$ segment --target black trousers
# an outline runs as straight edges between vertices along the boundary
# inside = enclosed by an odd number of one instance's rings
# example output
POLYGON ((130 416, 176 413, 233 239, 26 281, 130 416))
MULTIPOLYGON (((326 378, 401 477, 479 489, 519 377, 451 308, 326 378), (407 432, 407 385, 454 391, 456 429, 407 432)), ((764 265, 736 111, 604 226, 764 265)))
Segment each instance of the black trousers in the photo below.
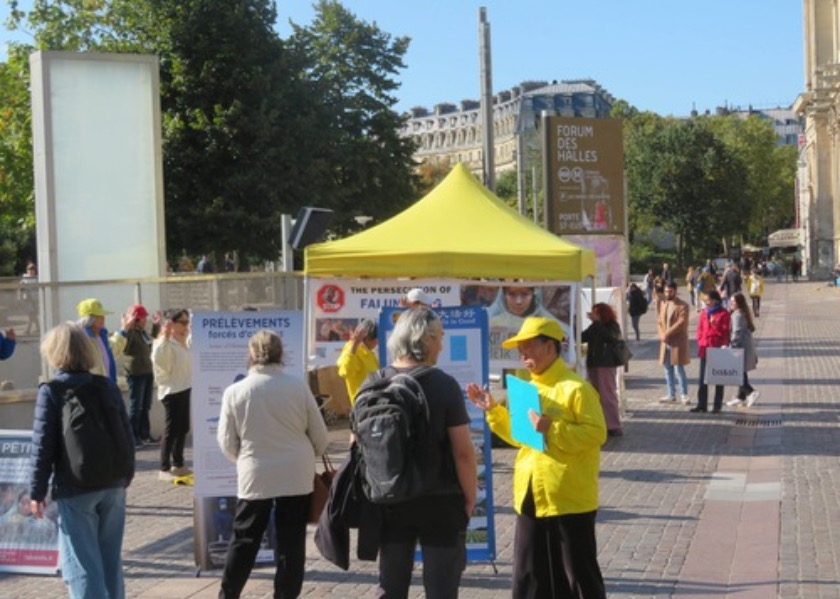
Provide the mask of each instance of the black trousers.
POLYGON ((466 564, 466 530, 467 522, 463 495, 425 496, 397 506, 391 506, 385 509, 379 549, 379 587, 375 595, 377 599, 404 599, 408 597, 417 543, 421 545, 423 566, 423 582, 426 599, 457 599, 461 576, 466 564))
POLYGON ((760 310, 761 298, 760 296, 752 296, 752 305, 753 313, 757 318, 760 314, 760 310))
POLYGON ((606 593, 602 575, 597 560, 597 549, 595 531, 596 511, 584 513, 542 518, 536 518, 533 497, 530 488, 522 507, 522 513, 517 516, 515 530, 512 596, 516 599, 606 599, 606 593))
POLYGON ((161 441, 160 464, 160 470, 167 471, 173 467, 184 467, 184 451, 186 436, 190 429, 190 388, 180 392, 166 396, 162 401, 165 408, 165 427, 161 441))
MULTIPOLYGON (((700 367, 698 389, 698 400, 697 407, 704 410, 708 408, 708 386, 705 381, 706 357, 700 358, 700 367)), ((721 385, 715 385, 714 401, 713 408, 716 410, 722 410, 724 387, 721 385)))
POLYGON ((233 538, 229 547, 223 572, 219 599, 238 599, 250 575, 265 532, 268 526, 273 507, 276 539, 274 590, 274 599, 294 599, 300 595, 303 582, 305 565, 307 523, 311 494, 255 500, 238 499, 233 526, 233 538))

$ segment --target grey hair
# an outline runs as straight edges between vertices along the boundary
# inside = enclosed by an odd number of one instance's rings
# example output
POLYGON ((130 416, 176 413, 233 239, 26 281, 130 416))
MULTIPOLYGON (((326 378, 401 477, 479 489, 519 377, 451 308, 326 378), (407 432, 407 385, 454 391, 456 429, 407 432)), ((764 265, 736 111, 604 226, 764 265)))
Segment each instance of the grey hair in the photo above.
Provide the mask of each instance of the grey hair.
POLYGON ((275 332, 268 330, 260 330, 253 334, 249 341, 249 367, 257 365, 278 364, 282 364, 283 350, 282 342, 280 336, 275 332))
POLYGON ((370 319, 366 319, 362 321, 361 325, 365 335, 365 340, 369 340, 376 339, 378 331, 376 321, 370 319))
POLYGON ((410 358, 417 362, 423 363, 427 361, 428 354, 427 347, 429 338, 441 333, 442 327, 439 316, 430 308, 422 305, 406 310, 401 314, 387 343, 387 349, 394 359, 410 358))
POLYGON ((93 315, 82 316, 78 321, 78 326, 84 327, 91 328, 95 322, 98 317, 93 315))
POLYGON ((73 323, 62 323, 50 330, 45 336, 40 347, 41 353, 44 358, 54 369, 69 372, 83 372, 90 371, 98 362, 97 351, 87 333, 81 326, 73 323))

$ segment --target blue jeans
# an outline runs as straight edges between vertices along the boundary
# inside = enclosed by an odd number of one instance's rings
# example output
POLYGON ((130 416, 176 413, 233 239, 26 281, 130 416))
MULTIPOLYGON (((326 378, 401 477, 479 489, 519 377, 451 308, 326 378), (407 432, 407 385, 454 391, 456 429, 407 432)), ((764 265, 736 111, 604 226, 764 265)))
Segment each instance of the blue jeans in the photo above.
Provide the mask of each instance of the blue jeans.
POLYGON ((153 382, 153 373, 138 375, 127 375, 126 380, 129 392, 129 417, 134 437, 136 442, 150 439, 150 424, 149 415, 151 407, 153 382))
POLYGON ((63 578, 68 588, 71 599, 124 599, 125 595, 121 557, 125 520, 125 488, 108 488, 58 500, 59 522, 60 565, 63 578))
POLYGON ((676 370, 677 377, 680 388, 680 393, 683 397, 688 394, 687 385, 687 381, 684 366, 680 364, 676 365, 671 365, 671 347, 665 346, 664 366, 668 396, 671 397, 676 397, 675 388, 674 371, 676 370))

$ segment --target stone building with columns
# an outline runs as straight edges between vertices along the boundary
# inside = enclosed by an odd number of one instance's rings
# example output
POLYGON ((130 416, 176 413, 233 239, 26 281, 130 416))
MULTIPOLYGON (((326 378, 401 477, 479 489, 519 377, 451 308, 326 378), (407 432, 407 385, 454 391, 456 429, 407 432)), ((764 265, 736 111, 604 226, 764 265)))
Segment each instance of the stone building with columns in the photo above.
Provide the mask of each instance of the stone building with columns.
MULTIPOLYGON (((537 81, 524 82, 514 88, 497 93, 493 99, 493 111, 495 159, 496 174, 516 168, 518 155, 532 155, 539 150, 538 127, 542 110, 552 110, 559 116, 600 118, 609 116, 614 98, 592 79, 555 82, 537 81)), ((417 149, 413 157, 419 162, 434 162, 452 165, 462 161, 480 179, 482 171, 482 143, 483 137, 479 100, 462 100, 459 105, 441 102, 431 110, 420 107, 412 109, 400 133, 417 141, 417 149)))
POLYGON ((794 103, 794 110, 805 119, 805 131, 801 141, 797 188, 798 201, 797 210, 803 248, 803 259, 809 275, 823 277, 828 275, 840 257, 840 168, 840 0, 803 0, 805 63, 805 88, 794 103))

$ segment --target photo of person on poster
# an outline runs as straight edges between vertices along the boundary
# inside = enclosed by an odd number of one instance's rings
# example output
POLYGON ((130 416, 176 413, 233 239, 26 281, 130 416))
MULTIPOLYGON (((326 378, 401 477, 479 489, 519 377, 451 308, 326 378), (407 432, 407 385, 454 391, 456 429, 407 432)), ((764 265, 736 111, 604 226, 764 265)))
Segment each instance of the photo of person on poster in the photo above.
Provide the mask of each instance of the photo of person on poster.
POLYGON ((569 323, 570 318, 569 309, 570 288, 567 286, 557 287, 553 289, 522 285, 512 285, 499 288, 495 300, 488 308, 488 314, 492 341, 498 337, 499 342, 518 331, 527 316, 537 316, 553 318, 559 322, 566 338, 562 343, 562 356, 567 363, 574 363, 573 340, 573 330, 569 323), (550 295, 551 305, 555 307, 554 312, 543 304, 543 294, 550 295))

